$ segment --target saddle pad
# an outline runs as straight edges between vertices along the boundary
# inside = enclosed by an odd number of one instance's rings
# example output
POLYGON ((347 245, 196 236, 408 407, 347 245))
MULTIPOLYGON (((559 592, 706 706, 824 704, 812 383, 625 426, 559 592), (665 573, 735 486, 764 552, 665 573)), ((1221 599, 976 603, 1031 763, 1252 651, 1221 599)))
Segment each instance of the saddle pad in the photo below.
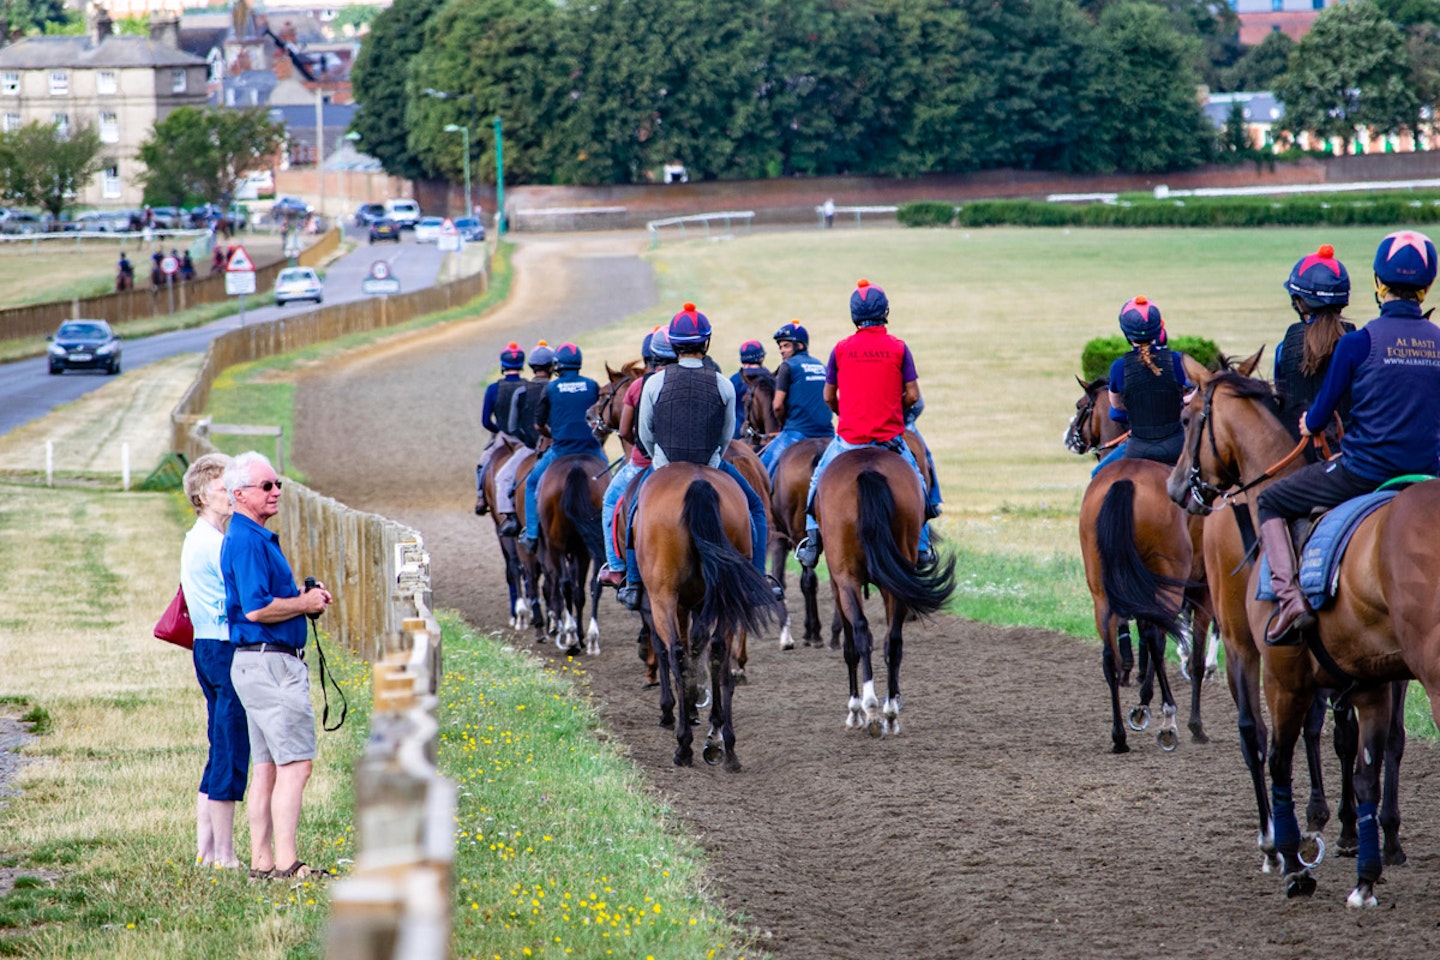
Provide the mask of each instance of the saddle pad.
MULTIPOLYGON (((1356 529, 1363 520, 1399 494, 1397 490, 1375 492, 1346 501, 1321 516, 1304 546, 1300 562, 1299 579, 1301 589, 1312 609, 1321 609, 1333 596, 1337 586, 1341 559, 1356 529)), ((1270 585, 1270 570, 1268 559, 1262 555, 1259 585, 1255 599, 1276 600, 1270 585)))

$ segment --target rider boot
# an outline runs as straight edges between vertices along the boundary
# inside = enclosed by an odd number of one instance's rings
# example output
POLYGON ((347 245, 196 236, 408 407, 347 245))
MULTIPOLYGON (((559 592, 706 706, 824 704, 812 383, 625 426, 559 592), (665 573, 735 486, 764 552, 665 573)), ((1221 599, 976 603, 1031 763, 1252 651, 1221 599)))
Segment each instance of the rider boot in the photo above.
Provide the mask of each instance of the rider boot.
POLYGON ((500 536, 514 536, 519 533, 519 525, 517 516, 514 512, 502 514, 502 522, 498 531, 500 536))
POLYGON ((1270 566, 1271 576, 1271 587, 1277 598, 1277 605, 1267 626, 1265 640, 1269 645, 1290 645, 1299 643, 1301 632, 1315 626, 1316 620, 1305 599, 1298 583, 1296 558, 1288 525, 1283 518, 1271 518, 1261 524, 1260 532, 1263 549, 1270 566))
POLYGON ((626 549, 626 583, 617 590, 617 600, 629 610, 636 611, 640 610, 642 585, 639 579, 637 560, 633 549, 626 549))
POLYGON ((625 571, 614 569, 607 563, 601 567, 598 576, 598 580, 602 585, 619 588, 625 583, 625 571))
MULTIPOLYGON (((796 546, 795 555, 798 562, 807 569, 813 569, 818 562, 823 547, 818 526, 811 526, 807 525, 807 536, 796 546)), ((808 514, 806 520, 810 520, 808 514)))
POLYGON ((474 508, 476 515, 484 516, 488 511, 488 506, 486 502, 483 489, 477 495, 474 508))

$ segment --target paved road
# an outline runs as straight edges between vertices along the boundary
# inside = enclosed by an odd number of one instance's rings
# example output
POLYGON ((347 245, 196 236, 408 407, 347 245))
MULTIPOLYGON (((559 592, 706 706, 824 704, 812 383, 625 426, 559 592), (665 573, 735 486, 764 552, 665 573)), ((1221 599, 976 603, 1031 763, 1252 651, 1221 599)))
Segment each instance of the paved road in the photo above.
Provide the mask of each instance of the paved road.
MULTIPOLYGON (((103 385, 109 378, 101 372, 77 371, 58 376, 49 376, 46 358, 34 358, 0 366, 0 435, 44 415, 56 406, 67 403, 103 385)), ((354 252, 329 265, 325 276, 326 303, 339 303, 362 299, 361 284, 374 260, 387 259, 404 292, 422 288, 435 283, 442 257, 434 244, 417 244, 408 233, 400 244, 360 245, 354 252)), ((130 370, 180 353, 203 352, 214 337, 239 326, 240 316, 230 315, 205 326, 124 341, 122 367, 130 370)), ((301 313, 311 308, 307 302, 279 307, 271 306, 245 312, 246 325, 301 313)))

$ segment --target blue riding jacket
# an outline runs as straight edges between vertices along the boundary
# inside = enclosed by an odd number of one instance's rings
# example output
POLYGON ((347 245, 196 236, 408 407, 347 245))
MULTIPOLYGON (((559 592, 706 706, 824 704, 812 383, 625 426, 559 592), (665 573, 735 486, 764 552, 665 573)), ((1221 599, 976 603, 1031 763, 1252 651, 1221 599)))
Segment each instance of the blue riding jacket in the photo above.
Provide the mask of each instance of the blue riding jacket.
POLYGON ((786 418, 783 426, 785 431, 797 433, 805 438, 834 436, 833 413, 824 400, 824 390, 826 379, 826 364, 806 353, 795 353, 782 366, 788 369, 788 384, 777 383, 777 387, 786 390, 786 418))
POLYGON ((581 375, 576 370, 563 370, 557 379, 550 382, 541 398, 537 415, 537 423, 548 427, 553 443, 552 450, 556 456, 571 454, 593 454, 603 457, 603 449, 594 436, 586 417, 589 408, 598 400, 599 388, 595 381, 581 375))

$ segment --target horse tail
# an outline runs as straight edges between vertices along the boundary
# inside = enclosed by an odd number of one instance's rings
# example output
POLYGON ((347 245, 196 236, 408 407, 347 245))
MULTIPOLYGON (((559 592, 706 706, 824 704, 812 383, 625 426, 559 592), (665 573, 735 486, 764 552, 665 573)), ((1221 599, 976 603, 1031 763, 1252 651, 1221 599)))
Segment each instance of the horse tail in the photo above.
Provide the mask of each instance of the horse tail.
POLYGON ((767 581, 754 567, 749 559, 739 552, 726 536, 721 518, 719 496, 711 483, 695 478, 686 490, 681 518, 682 526, 689 531, 705 588, 702 604, 693 621, 692 630, 695 634, 731 636, 741 626, 752 632, 759 632, 776 619, 777 605, 767 581))
POLYGON ((579 533, 592 559, 597 563, 604 562, 603 530, 599 511, 593 504, 587 470, 582 464, 573 464, 566 477, 561 495, 561 508, 579 533))
POLYGON ((858 509, 859 533, 870 580, 918 615, 927 616, 941 610, 955 589, 955 556, 951 556, 927 570, 921 570, 904 557, 894 539, 891 524, 896 508, 893 492, 885 475, 873 469, 865 469, 857 477, 859 498, 858 509))
POLYGON ((1102 585, 1112 614, 1122 621, 1132 620, 1152 622, 1172 636, 1180 636, 1180 605, 1171 606, 1160 599, 1160 593, 1167 588, 1185 589, 1188 582, 1152 572, 1144 563, 1135 539, 1134 501, 1135 485, 1133 480, 1123 479, 1115 482, 1106 493, 1096 520, 1097 551, 1101 559, 1102 585))

